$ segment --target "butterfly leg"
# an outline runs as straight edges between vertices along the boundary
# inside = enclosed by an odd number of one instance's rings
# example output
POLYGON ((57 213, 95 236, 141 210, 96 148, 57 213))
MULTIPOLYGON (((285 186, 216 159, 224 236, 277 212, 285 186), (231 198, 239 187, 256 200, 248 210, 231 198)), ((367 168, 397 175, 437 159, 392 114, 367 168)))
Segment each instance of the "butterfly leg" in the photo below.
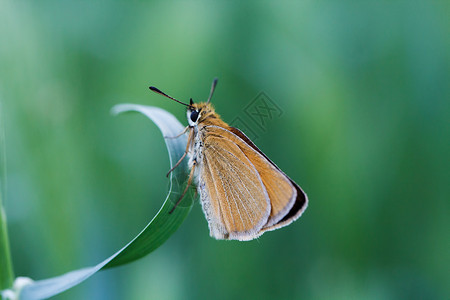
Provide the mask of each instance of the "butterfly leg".
POLYGON ((172 136, 164 136, 164 138, 171 139, 175 139, 181 136, 186 133, 189 128, 189 126, 186 126, 183 131, 179 134, 175 136, 171 137, 172 136))
POLYGON ((194 173, 195 168, 196 164, 196 162, 194 159, 193 164, 193 165, 190 172, 187 184, 185 189, 182 194, 178 200, 175 204, 173 208, 169 211, 169 214, 171 214, 175 209, 181 201, 187 192, 191 184, 194 173))
MULTIPOLYGON (((167 178, 171 172, 177 167, 179 166, 179 165, 183 160, 186 156, 189 150, 189 147, 193 137, 193 130, 191 130, 189 134, 188 141, 186 147, 186 149, 184 153, 177 163, 170 169, 166 175, 167 178)), ((188 126, 187 128, 189 128, 188 126)))
POLYGON ((194 198, 197 198, 198 194, 198 190, 196 187, 195 191, 194 198))

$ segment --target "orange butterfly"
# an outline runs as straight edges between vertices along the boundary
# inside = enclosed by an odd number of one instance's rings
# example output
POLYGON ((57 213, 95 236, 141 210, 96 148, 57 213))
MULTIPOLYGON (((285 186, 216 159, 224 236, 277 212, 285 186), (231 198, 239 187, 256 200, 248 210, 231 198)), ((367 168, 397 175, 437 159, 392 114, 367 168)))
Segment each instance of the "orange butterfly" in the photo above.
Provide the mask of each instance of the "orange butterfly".
POLYGON ((189 124, 182 133, 189 131, 189 135, 185 153, 169 172, 176 168, 187 155, 189 159, 189 166, 191 170, 186 188, 171 212, 172 212, 184 196, 194 179, 199 192, 203 210, 207 219, 211 236, 217 239, 248 241, 257 238, 265 232, 273 230, 286 226, 301 216, 308 204, 307 196, 300 187, 285 174, 243 133, 238 129, 230 126, 221 119, 210 103, 217 82, 216 78, 213 82, 208 100, 201 103, 194 103, 190 98, 190 104, 186 104, 171 97, 154 87, 150 87, 151 90, 177 102, 187 106, 187 118, 189 124))

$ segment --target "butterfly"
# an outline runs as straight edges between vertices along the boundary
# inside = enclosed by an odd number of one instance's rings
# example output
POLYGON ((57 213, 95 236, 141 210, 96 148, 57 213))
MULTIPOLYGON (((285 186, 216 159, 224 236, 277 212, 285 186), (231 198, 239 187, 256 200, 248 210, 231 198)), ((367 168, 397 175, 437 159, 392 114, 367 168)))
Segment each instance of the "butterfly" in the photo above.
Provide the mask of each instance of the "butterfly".
POLYGON ((201 204, 207 220, 211 236, 217 239, 247 241, 252 240, 260 236, 265 232, 277 229, 288 225, 300 217, 308 205, 308 199, 306 193, 265 155, 243 132, 225 123, 215 111, 210 102, 218 80, 214 79, 207 102, 194 103, 191 97, 189 104, 180 101, 164 93, 151 85, 150 90, 186 106, 188 126, 179 136, 188 132, 187 148, 183 155, 169 172, 173 171, 188 156, 190 172, 186 188, 170 213, 174 210, 186 193, 193 180, 200 195, 201 204))

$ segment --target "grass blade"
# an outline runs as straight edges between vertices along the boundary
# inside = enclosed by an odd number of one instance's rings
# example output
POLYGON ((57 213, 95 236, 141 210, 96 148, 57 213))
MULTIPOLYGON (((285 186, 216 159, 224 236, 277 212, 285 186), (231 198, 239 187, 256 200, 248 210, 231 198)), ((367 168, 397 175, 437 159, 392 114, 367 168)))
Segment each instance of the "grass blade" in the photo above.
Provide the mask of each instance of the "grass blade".
MULTIPOLYGON (((170 176, 170 186, 168 195, 163 205, 158 213, 138 235, 130 242, 120 250, 102 262, 95 266, 73 271, 54 278, 36 281, 24 287, 20 294, 20 299, 26 300, 37 299, 44 299, 60 293, 82 282, 100 270, 122 265, 138 259, 150 253, 164 243, 178 228, 184 220, 190 211, 193 201, 192 197, 186 196, 183 200, 177 207, 172 214, 168 214, 182 192, 188 175, 188 169, 186 159, 182 164, 173 171, 170 176)), ((122 104, 114 106, 112 110, 113 114, 117 114, 130 111, 136 111, 142 113, 153 121, 159 127, 164 137, 172 137, 177 135, 182 132, 184 128, 175 117, 166 111, 159 108, 132 104, 122 104)), ((166 145, 169 153, 169 159, 172 167, 185 151, 187 140, 186 134, 178 138, 174 139, 165 138, 166 145)))

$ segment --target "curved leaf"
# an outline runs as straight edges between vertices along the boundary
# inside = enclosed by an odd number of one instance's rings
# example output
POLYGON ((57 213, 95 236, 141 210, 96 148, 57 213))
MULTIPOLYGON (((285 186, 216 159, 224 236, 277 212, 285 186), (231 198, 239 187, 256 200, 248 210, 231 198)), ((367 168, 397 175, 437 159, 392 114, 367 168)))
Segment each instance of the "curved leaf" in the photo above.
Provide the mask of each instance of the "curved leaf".
MULTIPOLYGON (((184 220, 190 211, 193 203, 192 197, 186 196, 183 200, 171 214, 168 213, 173 207, 183 190, 188 174, 188 169, 186 159, 170 174, 170 186, 168 195, 163 205, 157 214, 141 232, 130 242, 120 250, 113 255, 102 262, 95 266, 73 271, 54 278, 36 281, 24 287, 20 293, 20 299, 42 299, 50 297, 60 293, 80 283, 88 278, 98 271, 128 263, 138 259, 150 253, 164 243, 178 228, 184 220)), ((175 137, 185 129, 181 124, 173 115, 162 109, 154 107, 130 104, 121 104, 113 107, 112 114, 118 114, 123 112, 134 111, 140 112, 152 120, 160 129, 164 137, 175 137)), ((187 141, 186 134, 176 138, 165 138, 166 145, 169 153, 169 158, 171 167, 182 156, 185 150, 187 141)))

